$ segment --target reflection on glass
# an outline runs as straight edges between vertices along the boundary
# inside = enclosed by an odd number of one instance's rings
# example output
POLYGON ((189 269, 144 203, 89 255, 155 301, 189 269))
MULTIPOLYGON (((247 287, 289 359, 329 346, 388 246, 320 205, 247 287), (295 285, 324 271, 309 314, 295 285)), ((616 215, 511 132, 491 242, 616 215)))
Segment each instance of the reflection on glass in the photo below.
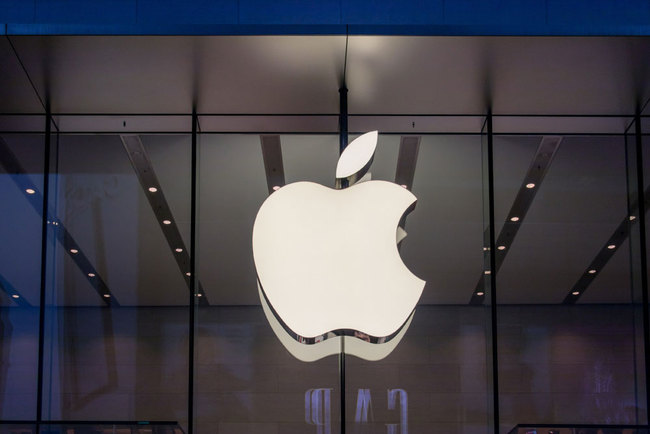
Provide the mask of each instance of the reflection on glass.
POLYGON ((21 420, 34 420, 36 416, 39 317, 43 204, 44 135, 0 135, 0 211, 0 307, 0 419, 21 420))
MULTIPOLYGON (((516 233, 509 242, 497 278, 498 310, 499 410, 503 433, 518 423, 575 423, 634 424, 645 423, 645 400, 636 358, 640 350, 633 292, 630 285, 630 253, 625 227, 628 223, 624 137, 564 136, 559 142, 554 156, 543 169, 546 175, 534 180, 536 193, 516 233)), ((517 206, 517 197, 528 189, 530 171, 538 169, 537 161, 550 138, 542 136, 495 136, 495 185, 497 224, 508 230, 510 210, 517 206)))
MULTIPOLYGON (((481 151, 479 136, 425 136, 421 138, 411 185, 418 202, 415 212, 408 215, 405 228, 410 233, 400 246, 400 256, 407 267, 427 282, 411 324, 399 345, 383 360, 371 362, 354 357, 346 358, 346 392, 348 432, 466 432, 487 433, 488 401, 486 371, 486 325, 484 308, 467 305, 477 281, 482 274, 481 151)), ((408 136, 380 136, 372 171, 373 179, 396 182, 402 146, 408 136)))
MULTIPOLYGON (((330 356, 311 363, 304 363, 293 357, 280 342, 269 325, 260 302, 251 247, 251 231, 259 207, 271 193, 282 180, 277 165, 273 176, 267 177, 264 156, 265 137, 257 135, 223 135, 201 134, 200 138, 199 199, 199 216, 197 230, 199 234, 198 277, 203 284, 210 304, 197 307, 195 379, 195 433, 233 433, 250 432, 315 433, 329 421, 332 433, 337 432, 339 413, 338 361, 336 356, 330 356), (305 395, 307 390, 324 390, 313 397, 319 402, 306 420, 305 411, 305 395), (325 410, 325 390, 329 390, 329 418, 325 410)), ((284 175, 287 182, 302 180, 333 184, 333 172, 338 156, 338 138, 333 135, 290 135, 277 137, 281 143, 284 175)), ((273 157, 268 164, 279 164, 273 157)))
POLYGON ((49 206, 55 218, 50 228, 52 238, 48 248, 48 284, 46 292, 43 406, 44 420, 173 420, 185 425, 187 421, 188 359, 188 309, 189 291, 184 269, 179 266, 179 255, 168 240, 182 241, 181 234, 189 234, 188 203, 190 175, 189 136, 137 136, 139 160, 134 159, 124 137, 116 135, 61 135, 52 157, 55 163, 49 206), (139 161, 147 161, 146 172, 156 178, 157 196, 166 202, 167 219, 174 221, 174 232, 164 229, 148 197, 151 193, 143 182, 139 161))
POLYGON ((184 434, 183 429, 175 423, 157 422, 142 422, 130 424, 126 423, 113 424, 109 423, 85 422, 68 423, 66 422, 56 423, 50 422, 41 424, 21 423, 6 423, 0 422, 0 434, 36 434, 40 433, 57 434, 86 434, 90 432, 94 434, 159 434, 184 434))

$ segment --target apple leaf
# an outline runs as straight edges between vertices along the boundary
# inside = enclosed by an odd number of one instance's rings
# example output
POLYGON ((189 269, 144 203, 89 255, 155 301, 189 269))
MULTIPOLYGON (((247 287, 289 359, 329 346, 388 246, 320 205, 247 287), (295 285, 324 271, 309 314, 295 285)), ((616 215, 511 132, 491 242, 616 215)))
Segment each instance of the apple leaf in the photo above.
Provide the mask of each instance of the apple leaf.
POLYGON ((378 131, 373 131, 364 134, 351 142, 345 149, 339 158, 336 170, 336 175, 337 181, 344 180, 348 180, 350 186, 359 179, 368 171, 373 159, 376 147, 378 136, 378 131))

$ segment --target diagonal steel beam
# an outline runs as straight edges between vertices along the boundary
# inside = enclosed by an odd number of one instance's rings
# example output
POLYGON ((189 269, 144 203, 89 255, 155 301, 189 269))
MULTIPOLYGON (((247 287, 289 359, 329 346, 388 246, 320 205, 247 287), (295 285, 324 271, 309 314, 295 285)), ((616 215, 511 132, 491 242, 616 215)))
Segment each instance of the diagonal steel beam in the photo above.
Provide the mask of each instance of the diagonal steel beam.
POLYGON ((507 215, 506 220, 496 240, 497 251, 493 253, 495 257, 495 270, 485 269, 479 278, 472 295, 469 303, 475 305, 484 303, 484 287, 485 275, 498 272, 508 253, 530 207, 557 151, 562 140, 561 136, 544 136, 541 141, 533 158, 513 203, 507 215))
MULTIPOLYGON (((587 267, 581 274, 564 299, 562 304, 575 304, 602 271, 623 243, 628 239, 630 232, 630 225, 635 218, 638 210, 638 203, 635 202, 630 205, 631 215, 624 217, 587 267)), ((644 191, 644 209, 647 211, 650 207, 650 186, 644 191)))
POLYGON ((412 190, 415 172, 421 139, 421 136, 402 136, 400 140, 400 144, 397 163, 395 179, 395 183, 402 186, 408 190, 412 190))
POLYGON ((29 307, 33 307, 20 293, 4 276, 0 274, 0 290, 4 292, 6 295, 11 297, 14 302, 20 306, 29 307))
MULTIPOLYGON (((109 288, 104 280, 61 221, 55 215, 49 208, 46 213, 47 223, 52 226, 56 238, 80 270, 86 277, 88 281, 107 306, 119 306, 119 302, 109 288)), ((29 203, 42 218, 42 212, 43 197, 37 186, 31 180, 26 171, 22 166, 17 158, 4 139, 0 136, 0 162, 20 191, 24 192, 29 203)))
POLYGON ((260 139, 268 189, 269 194, 273 193, 277 189, 285 185, 285 179, 281 146, 281 140, 279 135, 260 135, 260 139))
MULTIPOLYGON (((190 263, 190 256, 181 235, 156 174, 155 170, 142 143, 141 138, 137 135, 121 135, 121 139, 128 156, 149 203, 187 286, 189 291, 191 286, 190 263)), ((197 295, 200 307, 209 305, 205 292, 199 280, 197 295)))

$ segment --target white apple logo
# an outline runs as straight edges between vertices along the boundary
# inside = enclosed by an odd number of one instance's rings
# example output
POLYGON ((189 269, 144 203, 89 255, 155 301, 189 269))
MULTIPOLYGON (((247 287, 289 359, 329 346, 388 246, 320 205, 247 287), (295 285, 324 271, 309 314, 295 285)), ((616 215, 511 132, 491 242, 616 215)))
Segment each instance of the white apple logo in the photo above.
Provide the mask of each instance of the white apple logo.
POLYGON ((302 360, 313 360, 339 351, 334 338, 345 336, 347 351, 368 359, 383 358, 394 348, 405 332, 426 283, 411 273, 401 260, 397 245, 406 234, 399 226, 404 216, 414 208, 417 199, 410 191, 394 183, 383 181, 365 181, 361 178, 372 163, 378 135, 375 131, 363 135, 352 142, 341 155, 336 172, 338 186, 351 185, 347 188, 333 189, 311 182, 298 182, 286 185, 269 196, 259 209, 253 228, 253 253, 262 304, 275 332, 289 350, 302 360), (299 356, 290 348, 319 347, 309 349, 313 355, 299 356), (364 348, 373 346, 386 347, 378 353, 364 356, 364 348), (295 340, 289 344, 281 334, 291 336, 295 340))

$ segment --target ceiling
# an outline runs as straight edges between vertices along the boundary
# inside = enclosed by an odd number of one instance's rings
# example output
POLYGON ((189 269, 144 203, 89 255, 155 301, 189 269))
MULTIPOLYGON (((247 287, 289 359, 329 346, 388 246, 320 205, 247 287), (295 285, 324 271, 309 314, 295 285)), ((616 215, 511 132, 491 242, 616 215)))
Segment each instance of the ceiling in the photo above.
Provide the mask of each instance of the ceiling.
MULTIPOLYGON (((190 111, 195 100, 203 132, 233 132, 249 134, 204 134, 199 137, 198 206, 198 277, 212 306, 259 304, 249 239, 254 218, 268 191, 259 132, 292 132, 281 136, 285 182, 309 180, 332 186, 338 154, 337 118, 338 94, 345 63, 345 36, 140 37, 15 37, 0 39, 0 112, 43 113, 42 101, 50 101, 53 112, 79 114, 55 118, 60 129, 51 207, 122 306, 181 305, 188 303, 186 282, 118 135, 138 132, 186 248, 190 246, 191 208, 190 111)), ((648 98, 648 38, 393 37, 355 36, 349 38, 346 76, 352 132, 378 128, 382 134, 371 171, 374 178, 394 181, 401 133, 422 135, 412 189, 419 202, 408 218, 401 253, 407 267, 427 282, 421 304, 468 304, 483 272, 483 235, 482 114, 490 101, 495 113, 515 115, 495 117, 495 216, 497 232, 502 228, 543 135, 562 135, 563 140, 498 273, 500 304, 561 303, 627 213, 624 139, 621 135, 637 102, 648 98), (554 117, 558 114, 622 115, 609 117, 554 117)), ((37 304, 40 287, 41 210, 33 206, 12 176, 0 175, 0 193, 10 207, 1 212, 7 224, 0 226, 2 267, 0 273, 31 304, 37 304)), ((105 303, 60 243, 50 242, 48 302, 60 305, 101 305, 105 303)), ((628 303, 630 299, 630 250, 625 244, 598 275, 578 303, 628 303)), ((42 191, 43 135, 0 133, 38 191, 42 191)), ((0 115, 0 130, 40 131, 43 119, 0 115)), ((13 304, 7 294, 0 291, 0 305, 13 304)))
POLYGON ((346 36, 6 36, 0 42, 1 69, 0 112, 43 112, 42 104, 48 101, 54 113, 191 113, 194 101, 200 113, 257 113, 334 114, 339 112, 337 91, 345 78, 349 92, 349 112, 355 114, 483 114, 490 103, 495 114, 632 114, 637 103, 650 97, 648 52, 650 39, 641 37, 450 37, 350 36, 346 47, 346 36))

